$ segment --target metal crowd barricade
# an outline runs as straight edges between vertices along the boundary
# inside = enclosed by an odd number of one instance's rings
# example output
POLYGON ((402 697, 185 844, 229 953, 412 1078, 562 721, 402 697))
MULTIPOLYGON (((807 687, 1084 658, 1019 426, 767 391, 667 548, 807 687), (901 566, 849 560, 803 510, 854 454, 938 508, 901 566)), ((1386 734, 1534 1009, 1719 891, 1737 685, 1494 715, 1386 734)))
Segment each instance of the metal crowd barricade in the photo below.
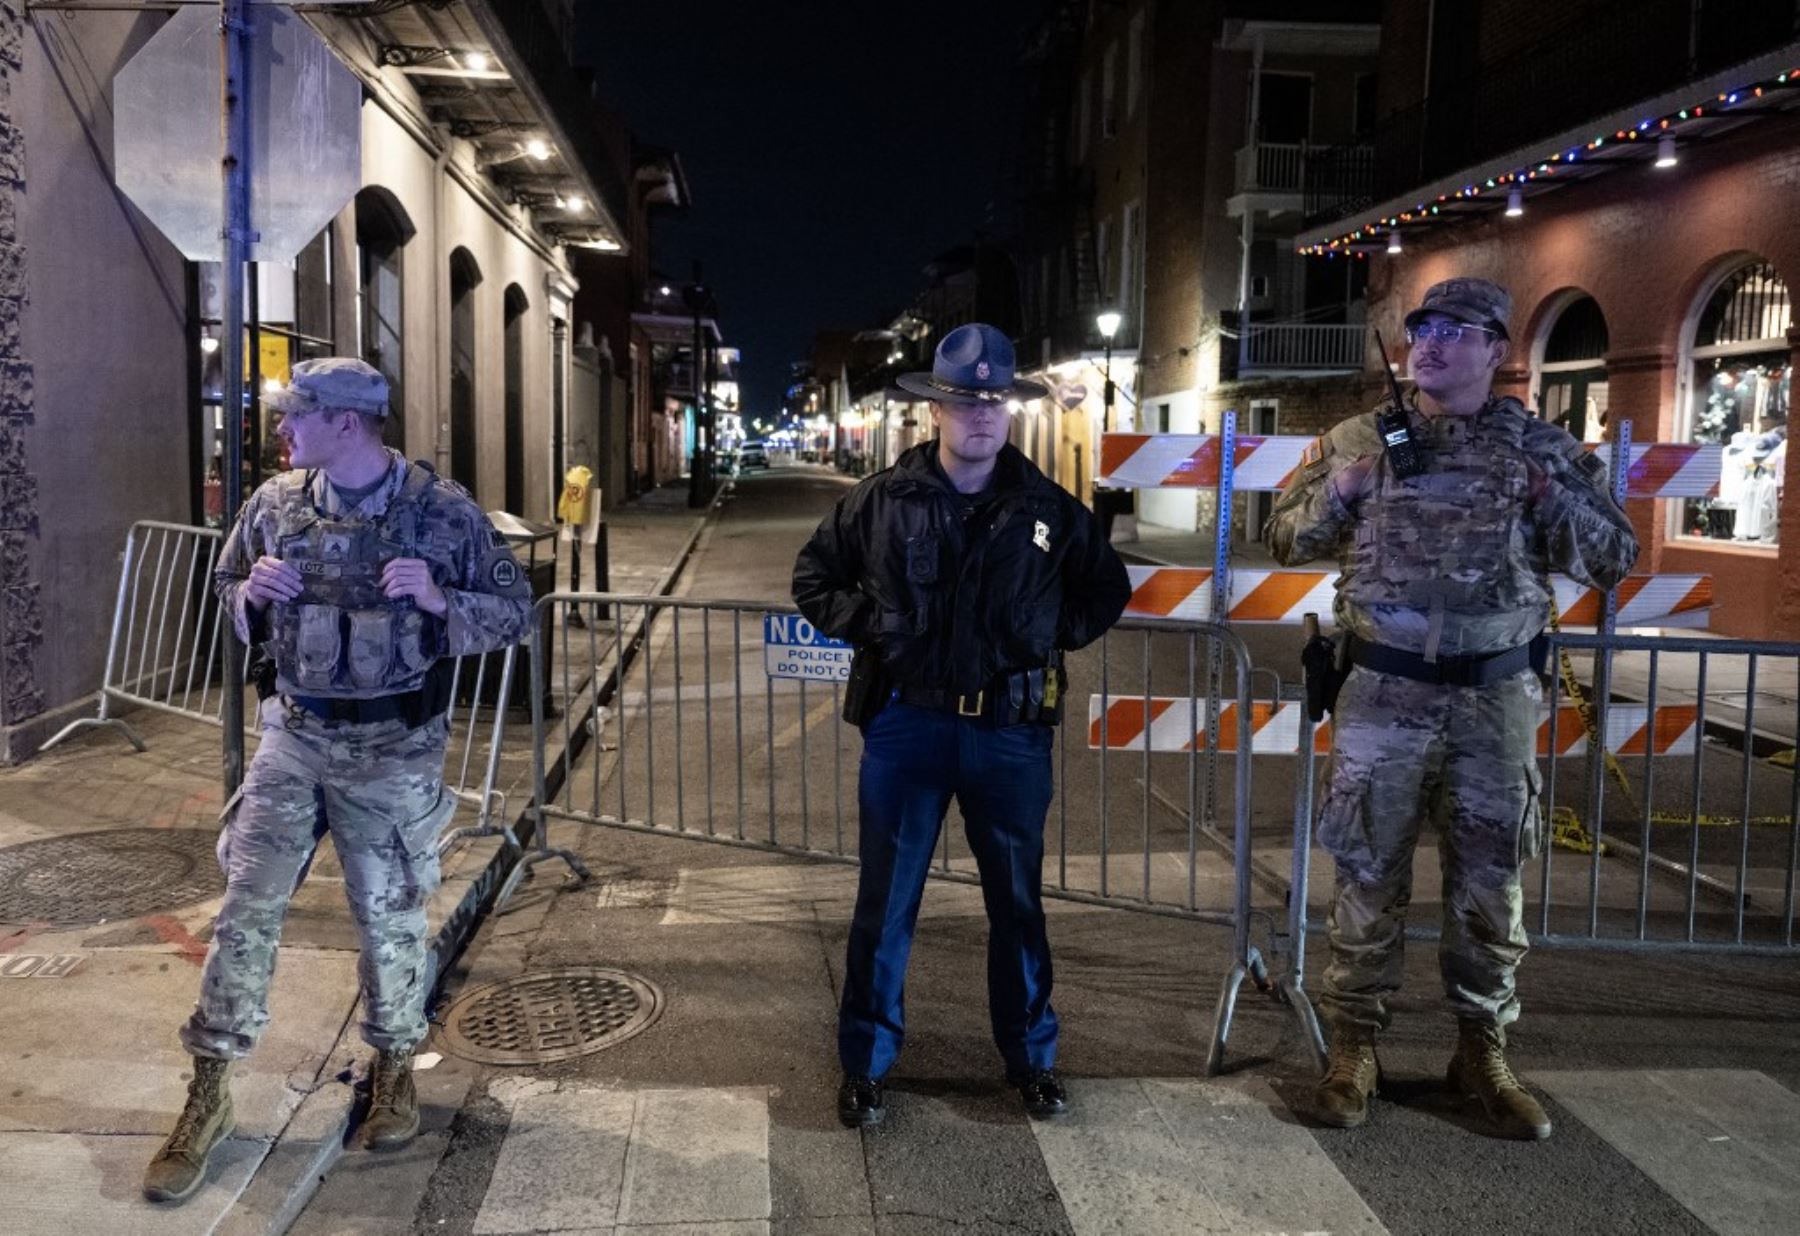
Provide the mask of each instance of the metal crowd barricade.
MULTIPOLYGON (((221 645, 225 616, 213 593, 213 573, 224 538, 220 530, 154 521, 139 521, 130 528, 123 556, 97 715, 71 722, 43 745, 46 751, 78 732, 96 728, 117 729, 140 752, 147 749, 144 740, 126 721, 111 714, 114 704, 124 703, 216 726, 223 724, 224 666, 221 645)), ((499 786, 508 694, 518 650, 513 646, 495 660, 477 656, 459 658, 454 672, 445 783, 462 801, 476 807, 476 821, 446 833, 440 843, 440 853, 466 838, 499 835, 512 850, 520 847, 505 816, 506 793, 499 786), (463 685, 472 685, 466 709, 457 704, 463 685), (488 678, 498 678, 498 695, 488 691, 488 678)), ((258 728, 256 708, 247 708, 246 732, 254 737, 258 728)))
MULTIPOLYGON (((1792 745, 1800 726, 1800 644, 1689 637, 1557 633, 1551 637, 1553 659, 1564 651, 1595 655, 1595 680, 1611 680, 1612 690, 1572 704, 1558 674, 1551 679, 1537 736, 1547 834, 1559 832, 1563 845, 1545 844, 1524 866, 1525 924, 1533 945, 1633 953, 1680 952, 1800 956, 1796 933, 1796 884, 1800 865, 1800 768, 1780 766, 1765 757, 1792 745), (1645 655, 1643 671, 1625 675, 1613 661, 1623 652, 1645 655), (1762 698, 1781 711, 1771 725, 1762 698), (1776 673, 1779 686, 1761 689, 1776 673)), ((1329 734, 1311 735, 1302 714, 1296 787, 1292 932, 1322 931, 1325 923, 1306 914, 1306 863, 1313 844, 1313 764, 1329 747, 1329 734)), ((1409 939, 1436 940, 1442 931, 1427 922, 1407 927, 1409 939)))
POLYGON ((123 556, 97 715, 72 722, 42 745, 46 751, 78 732, 93 728, 117 728, 139 752, 147 747, 130 725, 110 713, 115 701, 222 725, 223 696, 222 615, 212 595, 212 576, 224 535, 215 529, 153 521, 139 521, 130 528, 123 556))
MULTIPOLYGON (((858 860, 856 801, 861 735, 842 719, 842 684, 827 672, 815 679, 772 677, 764 662, 765 623, 805 624, 790 606, 582 593, 543 598, 557 640, 556 677, 532 690, 536 847, 519 869, 558 856, 586 875, 578 854, 550 845, 550 821, 568 821, 854 865, 858 860)), ((1218 1070, 1243 979, 1268 987, 1268 953, 1282 946, 1275 917, 1251 906, 1250 661, 1236 634, 1214 623, 1126 623, 1067 661, 1070 683, 1052 754, 1056 794, 1046 822, 1043 892, 1050 898, 1228 926, 1233 930, 1232 960, 1220 989, 1207 1068, 1218 1070), (1150 732, 1169 709, 1163 700, 1179 690, 1187 713, 1185 761, 1153 761, 1150 732), (1203 700, 1223 696, 1227 704, 1207 744, 1203 700), (1212 662, 1225 662, 1222 690, 1214 690, 1206 676, 1212 662)), ((978 869, 950 814, 930 873, 940 880, 976 884, 978 869)))

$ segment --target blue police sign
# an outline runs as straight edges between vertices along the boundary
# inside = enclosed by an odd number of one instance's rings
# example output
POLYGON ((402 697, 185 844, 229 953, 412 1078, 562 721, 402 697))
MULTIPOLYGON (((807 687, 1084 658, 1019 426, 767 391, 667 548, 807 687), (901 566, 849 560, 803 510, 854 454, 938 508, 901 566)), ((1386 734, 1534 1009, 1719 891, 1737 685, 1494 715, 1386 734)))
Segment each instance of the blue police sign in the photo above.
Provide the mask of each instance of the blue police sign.
POLYGON ((765 616, 764 636, 766 673, 772 678, 842 681, 850 677, 852 645, 827 637, 800 615, 770 614, 765 616))

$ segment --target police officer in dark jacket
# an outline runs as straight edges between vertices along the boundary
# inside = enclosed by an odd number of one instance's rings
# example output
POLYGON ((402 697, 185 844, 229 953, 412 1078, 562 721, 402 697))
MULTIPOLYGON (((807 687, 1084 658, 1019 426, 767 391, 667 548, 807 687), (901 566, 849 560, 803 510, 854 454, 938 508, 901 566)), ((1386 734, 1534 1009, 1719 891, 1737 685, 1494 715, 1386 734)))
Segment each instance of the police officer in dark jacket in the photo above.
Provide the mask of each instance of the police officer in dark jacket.
POLYGON ((858 647, 845 714, 864 730, 859 796, 861 865, 839 1021, 839 1118, 851 1127, 875 1124, 885 1114, 883 1081, 903 1045, 903 982, 926 874, 952 796, 962 807, 989 918, 988 999, 994 1040, 1030 1114, 1042 1118, 1066 1111, 1066 1092, 1053 1070, 1059 1024, 1050 1002, 1052 970, 1041 898, 1042 829, 1052 795, 1052 738, 1066 688, 1061 653, 1093 642, 1120 616, 1130 592, 1127 574, 1088 511, 1008 443, 1008 401, 1043 397, 1043 386, 1015 379, 1014 349, 1004 333, 974 323, 952 331, 938 348, 932 372, 902 376, 898 386, 929 403, 938 438, 905 452, 893 467, 863 481, 839 502, 798 556, 793 584, 797 606, 816 627, 858 647))

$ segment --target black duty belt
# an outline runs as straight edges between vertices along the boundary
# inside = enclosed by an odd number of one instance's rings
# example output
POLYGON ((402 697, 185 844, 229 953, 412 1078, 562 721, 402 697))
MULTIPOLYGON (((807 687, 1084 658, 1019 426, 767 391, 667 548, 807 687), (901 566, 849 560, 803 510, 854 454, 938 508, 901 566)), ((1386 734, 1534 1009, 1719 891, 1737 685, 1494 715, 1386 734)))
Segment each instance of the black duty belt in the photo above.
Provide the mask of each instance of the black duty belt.
POLYGON ((319 697, 299 695, 284 695, 283 699, 290 707, 302 709, 325 720, 361 724, 370 724, 399 719, 407 720, 412 728, 416 728, 433 715, 426 712, 426 694, 422 689, 409 692, 366 699, 319 697))
POLYGON ((1060 680, 1057 668, 1049 667, 1011 672, 997 676, 987 687, 967 694, 948 689, 903 684, 894 690, 894 696, 899 702, 925 709, 952 713, 958 716, 996 726, 1036 723, 1054 724, 1060 714, 1060 680))
POLYGON ((1489 654, 1441 657, 1431 661, 1417 654, 1362 640, 1353 634, 1347 634, 1348 658, 1353 665, 1432 684, 1455 686, 1481 686, 1491 684, 1528 668, 1541 672, 1549 645, 1542 634, 1528 643, 1489 654))

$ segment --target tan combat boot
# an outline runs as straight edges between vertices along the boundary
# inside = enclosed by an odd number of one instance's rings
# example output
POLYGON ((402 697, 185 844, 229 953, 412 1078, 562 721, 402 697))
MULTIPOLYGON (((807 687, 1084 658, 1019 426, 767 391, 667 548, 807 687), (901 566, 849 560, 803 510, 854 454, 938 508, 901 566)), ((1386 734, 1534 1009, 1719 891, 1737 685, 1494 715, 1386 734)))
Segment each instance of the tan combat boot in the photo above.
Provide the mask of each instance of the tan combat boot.
POLYGON ((364 1123, 364 1140, 368 1149, 378 1151, 398 1149, 413 1140, 419 1128, 419 1115, 412 1069, 412 1050, 378 1051, 372 1062, 368 1113, 364 1123))
POLYGON ((1447 1078, 1451 1090, 1480 1100, 1488 1117, 1502 1136, 1522 1140, 1542 1140, 1550 1137, 1553 1125, 1542 1107, 1517 1081, 1504 1055, 1505 1035, 1501 1026, 1463 1018, 1459 1022, 1459 1046, 1450 1063, 1447 1078))
POLYGON ((1334 1025, 1326 1072, 1315 1091, 1314 1112, 1317 1119, 1328 1125, 1341 1128, 1352 1128, 1362 1125, 1368 1117, 1368 1101, 1376 1092, 1379 1075, 1379 1066, 1375 1050, 1375 1033, 1370 1027, 1347 1024, 1334 1025))
POLYGON ((143 1185, 144 1197, 155 1202, 183 1201, 193 1194, 204 1181, 207 1158, 211 1150, 234 1130, 235 1119, 227 1081, 230 1061, 196 1056, 186 1103, 173 1131, 147 1167, 143 1185))

